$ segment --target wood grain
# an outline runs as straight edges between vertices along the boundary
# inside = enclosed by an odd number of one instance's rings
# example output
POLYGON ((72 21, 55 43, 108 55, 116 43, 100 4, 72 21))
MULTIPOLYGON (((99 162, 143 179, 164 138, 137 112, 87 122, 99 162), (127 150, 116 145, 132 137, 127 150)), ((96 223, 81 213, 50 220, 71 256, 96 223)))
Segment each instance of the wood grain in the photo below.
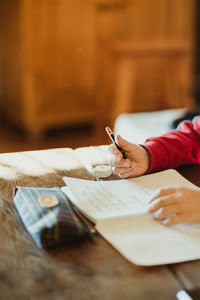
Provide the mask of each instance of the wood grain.
MULTIPOLYGON (((188 262, 184 262, 186 263, 172 265, 171 268, 181 284, 188 290, 200 287, 200 280, 199 282, 200 274, 200 261, 198 260, 199 261, 188 262)), ((189 180, 194 184, 199 187, 200 187, 200 175, 199 177, 200 171, 200 166, 198 165, 190 165, 188 166, 183 166, 179 168, 178 169, 178 170, 183 176, 189 180)))
POLYGON ((106 146, 78 149, 74 151, 68 148, 5 154, 0 154, 0 254, 0 292, 4 299, 96 299, 139 299, 170 300, 175 298, 176 292, 182 287, 168 267, 163 266, 146 269, 136 267, 124 258, 103 239, 99 237, 92 243, 88 241, 71 245, 67 245, 49 252, 38 249, 25 229, 13 203, 12 190, 15 185, 52 187, 56 186, 60 187, 64 184, 62 179, 63 175, 89 179, 94 179, 84 166, 83 157, 88 157, 88 164, 96 165, 107 160, 106 146))
POLYGON ((176 83, 186 83, 187 91, 192 77, 189 62, 192 58, 192 53, 189 53, 186 59, 179 61, 175 72, 170 70, 174 64, 168 61, 169 73, 176 75, 173 79, 175 84, 168 84, 172 101, 168 102, 164 79, 162 75, 165 62, 151 59, 138 61, 134 59, 133 65, 130 61, 121 62, 120 58, 114 60, 107 48, 117 41, 123 44, 131 40, 133 45, 139 41, 147 44, 152 40, 159 43, 163 39, 167 41, 180 41, 193 48, 195 0, 133 0, 67 0, 23 0, 9 1, 0 1, 0 33, 1 53, 0 57, 1 73, 0 104, 1 110, 6 116, 33 136, 49 128, 66 125, 89 123, 95 126, 109 125, 110 120, 113 107, 118 106, 117 114, 124 112, 123 99, 134 99, 133 103, 124 107, 136 111, 145 111, 176 107, 187 106, 188 102, 176 90, 176 83), (131 72, 131 64, 136 72, 131 72), (116 104, 120 97, 119 105, 116 104))

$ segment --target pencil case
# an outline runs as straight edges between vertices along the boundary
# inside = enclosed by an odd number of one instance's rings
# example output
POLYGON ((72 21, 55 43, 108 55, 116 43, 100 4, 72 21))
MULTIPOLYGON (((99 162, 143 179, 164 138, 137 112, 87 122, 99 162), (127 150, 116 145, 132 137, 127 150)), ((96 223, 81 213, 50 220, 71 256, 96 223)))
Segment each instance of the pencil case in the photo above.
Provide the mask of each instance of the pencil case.
POLYGON ((25 226, 25 227, 39 248, 47 249, 70 243, 92 237, 89 229, 82 221, 75 212, 67 196, 58 188, 23 187, 19 186, 14 188, 13 195, 14 203, 25 226))

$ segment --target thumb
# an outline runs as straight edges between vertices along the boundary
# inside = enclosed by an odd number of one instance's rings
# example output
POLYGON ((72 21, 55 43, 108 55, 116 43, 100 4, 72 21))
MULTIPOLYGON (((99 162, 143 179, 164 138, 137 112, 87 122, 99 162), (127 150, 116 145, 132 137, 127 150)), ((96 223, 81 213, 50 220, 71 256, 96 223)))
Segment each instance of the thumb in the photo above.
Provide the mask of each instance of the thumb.
POLYGON ((125 151, 130 152, 128 151, 133 151, 134 144, 136 146, 138 145, 129 142, 124 139, 119 135, 116 135, 116 141, 119 146, 125 151))

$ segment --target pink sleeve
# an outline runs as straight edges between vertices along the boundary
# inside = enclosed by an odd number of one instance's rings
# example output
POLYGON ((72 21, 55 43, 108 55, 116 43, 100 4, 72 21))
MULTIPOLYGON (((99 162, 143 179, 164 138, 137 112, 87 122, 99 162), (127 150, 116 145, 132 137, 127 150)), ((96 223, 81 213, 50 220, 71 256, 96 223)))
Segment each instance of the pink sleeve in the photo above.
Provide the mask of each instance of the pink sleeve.
POLYGON ((151 138, 147 139, 145 143, 142 145, 149 153, 151 161, 150 167, 148 173, 166 169, 170 168, 174 168, 184 164, 195 164, 200 163, 200 117, 196 117, 193 122, 187 121, 182 122, 179 128, 174 130, 169 130, 163 135, 159 137, 151 138))

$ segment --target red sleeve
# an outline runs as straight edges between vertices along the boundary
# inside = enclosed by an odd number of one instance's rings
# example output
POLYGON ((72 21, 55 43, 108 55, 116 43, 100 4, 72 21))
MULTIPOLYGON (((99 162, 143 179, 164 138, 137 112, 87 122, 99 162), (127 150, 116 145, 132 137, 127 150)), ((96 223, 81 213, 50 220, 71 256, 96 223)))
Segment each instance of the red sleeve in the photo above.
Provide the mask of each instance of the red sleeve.
POLYGON ((151 161, 150 167, 148 173, 166 169, 170 168, 174 168, 184 164, 195 164, 200 163, 200 117, 196 117, 193 122, 189 121, 185 121, 181 123, 180 127, 177 129, 167 131, 165 134, 159 137, 151 138, 147 139, 146 142, 142 145, 149 153, 151 161))

